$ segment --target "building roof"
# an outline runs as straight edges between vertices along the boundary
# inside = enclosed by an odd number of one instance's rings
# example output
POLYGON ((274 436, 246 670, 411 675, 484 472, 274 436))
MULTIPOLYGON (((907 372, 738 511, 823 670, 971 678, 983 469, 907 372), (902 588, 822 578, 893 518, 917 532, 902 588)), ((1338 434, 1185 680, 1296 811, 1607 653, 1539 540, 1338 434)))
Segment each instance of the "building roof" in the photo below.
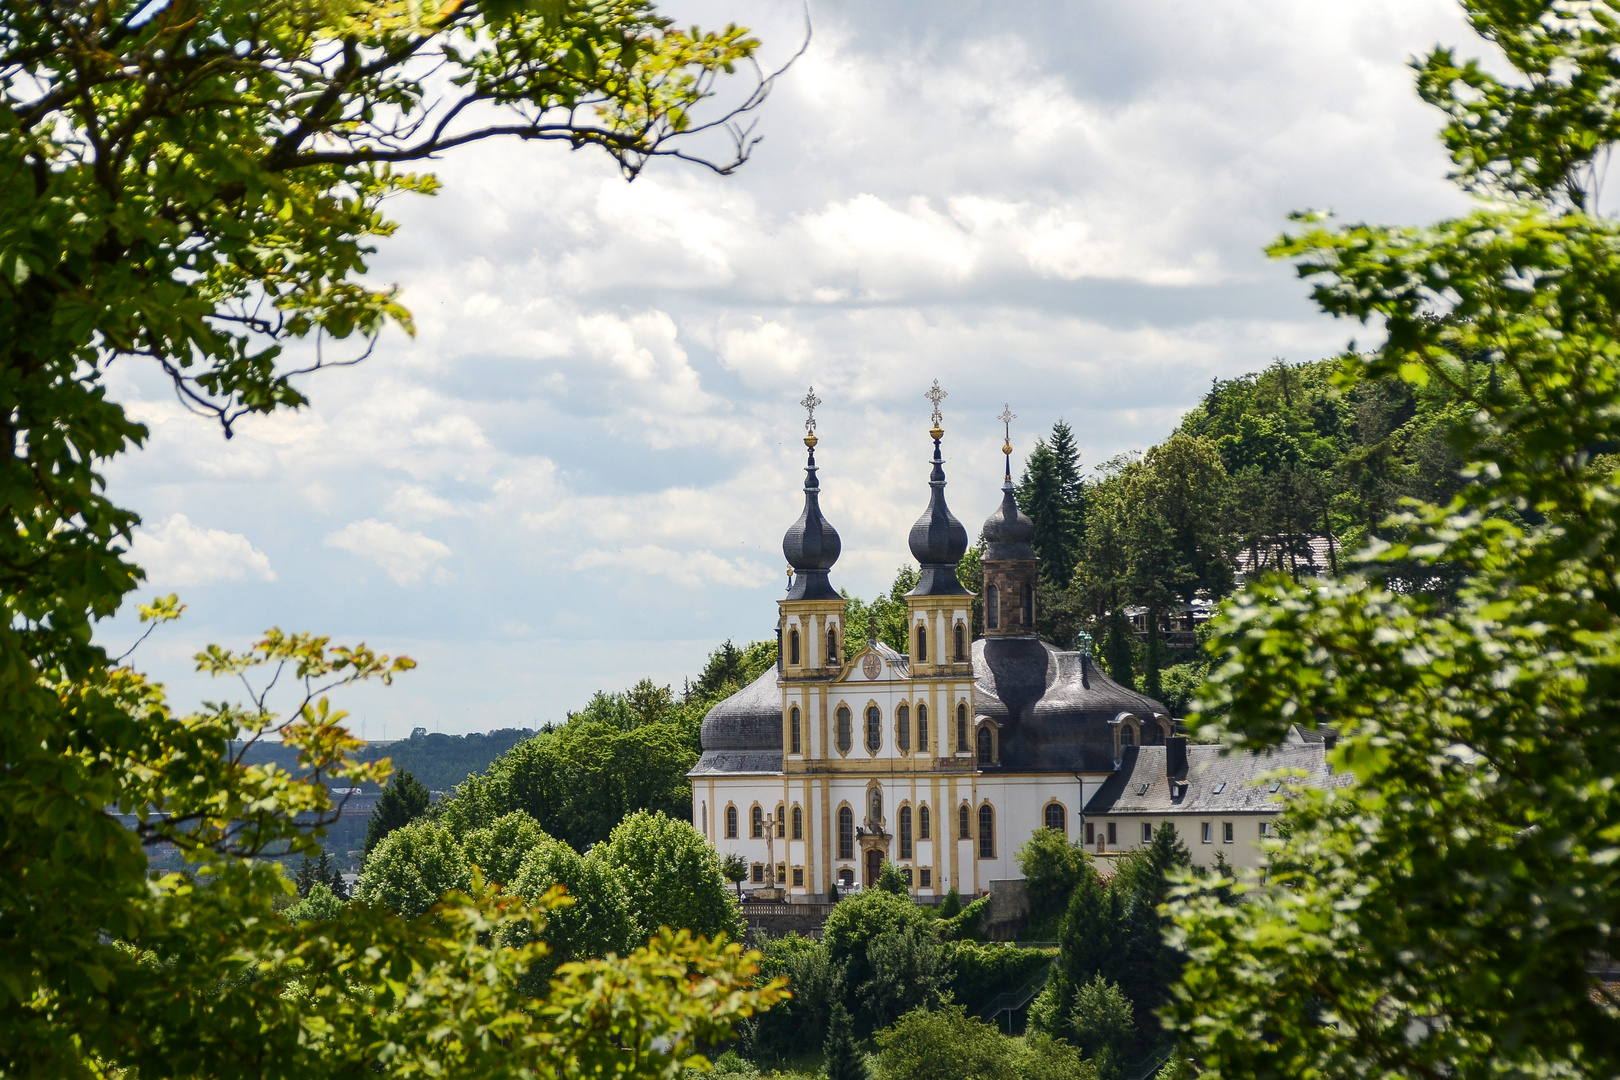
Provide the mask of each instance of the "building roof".
POLYGON ((962 596, 971 595, 956 577, 956 567, 968 548, 968 532, 946 505, 944 490, 946 482, 939 440, 936 436, 930 481, 931 492, 929 506, 912 527, 908 538, 911 553, 920 565, 919 583, 908 595, 945 595, 962 596))
POLYGON ((753 682, 713 707, 703 720, 700 737, 703 754, 689 776, 758 773, 780 773, 782 769, 782 710, 777 668, 772 664, 753 682))
POLYGON ((987 546, 983 557, 986 562, 1005 560, 1033 560, 1037 557, 1031 545, 1035 532, 1033 522, 1017 505, 1013 487, 1009 478, 1003 486, 1003 498, 1000 507, 985 521, 981 535, 987 546))
POLYGON ((819 484, 814 454, 815 436, 806 436, 807 453, 806 478, 804 484, 804 507, 799 517, 788 529, 783 540, 783 554, 794 571, 786 600, 806 600, 839 599, 839 594, 830 584, 828 572, 841 554, 841 540, 836 530, 823 516, 819 504, 819 484))
POLYGON ((1167 773, 1167 746, 1130 747, 1124 753, 1120 767, 1089 800, 1084 812, 1088 816, 1136 814, 1151 815, 1208 815, 1224 813, 1277 813, 1283 810, 1290 788, 1338 786, 1350 782, 1348 775, 1334 775, 1326 761, 1327 746, 1317 743, 1289 743, 1267 751, 1230 753, 1221 746, 1187 745, 1188 765, 1185 782, 1172 784, 1167 773), (1279 770, 1292 770, 1296 775, 1274 776, 1279 770))

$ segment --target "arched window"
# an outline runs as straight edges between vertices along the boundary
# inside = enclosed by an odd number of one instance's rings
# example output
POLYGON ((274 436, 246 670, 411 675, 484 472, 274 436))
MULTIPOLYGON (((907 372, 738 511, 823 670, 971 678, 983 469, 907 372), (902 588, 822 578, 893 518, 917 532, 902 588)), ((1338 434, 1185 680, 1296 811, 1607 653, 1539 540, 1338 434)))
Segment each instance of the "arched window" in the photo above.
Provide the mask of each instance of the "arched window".
POLYGON ((966 662, 965 629, 963 623, 956 623, 954 631, 954 658, 957 663, 966 662))
POLYGON ((791 816, 792 820, 792 839, 797 840, 803 840, 803 812, 802 807, 795 805, 792 810, 791 816))
POLYGON ((1128 724, 1122 724, 1121 739, 1124 746, 1136 746, 1136 730, 1132 725, 1128 724))
POLYGON ((835 710, 835 729, 836 745, 839 752, 848 754, 852 745, 851 714, 847 706, 841 705, 835 710))
POLYGON ((737 809, 734 805, 730 805, 726 808, 725 817, 726 825, 725 830, 727 838, 732 839, 738 838, 738 814, 737 809))
POLYGON ((1020 614, 1021 626, 1027 629, 1033 625, 1034 598, 1032 584, 1026 581, 1022 589, 1022 598, 1020 614))
POLYGON ((789 664, 797 666, 800 662, 800 639, 798 630, 795 628, 790 630, 789 641, 789 664))
POLYGON ((872 705, 867 708, 866 715, 866 746, 869 752, 876 753, 881 749, 881 714, 879 709, 876 705, 872 705))
POLYGON ((928 712, 926 704, 919 703, 917 710, 917 732, 916 747, 919 752, 927 752, 929 743, 928 730, 928 712))
POLYGON ((968 731, 967 708, 965 703, 959 703, 957 710, 957 752, 966 754, 970 749, 968 731))
POLYGON ((790 753, 797 754, 802 753, 802 730, 800 709, 793 705, 790 709, 790 753))
POLYGON ((1044 824, 1046 828, 1060 832, 1066 832, 1066 816, 1065 809, 1061 804, 1054 802, 1046 806, 1044 812, 1044 824))
POLYGON ((777 805, 775 817, 775 833, 777 838, 783 838, 785 835, 786 819, 785 807, 781 804, 777 805))
POLYGON ((984 803, 979 809, 979 836, 978 840, 979 858, 995 858, 994 813, 989 803, 984 803))
POLYGON ((970 814, 970 807, 964 803, 959 806, 958 825, 958 840, 971 839, 970 814))
POLYGON ((986 589, 985 600, 985 624, 988 629, 999 629, 999 589, 993 584, 986 589))
POLYGON ((763 838, 764 834, 764 817, 762 808, 755 804, 751 811, 751 838, 763 838))
POLYGON ((845 860, 854 859, 854 822, 852 810, 847 805, 839 807, 838 814, 838 858, 845 860))
POLYGON ((896 718, 896 731, 898 748, 903 752, 909 752, 911 747, 910 726, 910 711, 909 706, 903 704, 897 707, 896 718))
POLYGON ((911 807, 903 806, 899 811, 899 858, 904 859, 909 859, 913 857, 913 849, 912 828, 913 816, 911 807))
POLYGON ((883 819, 883 807, 881 789, 873 788, 870 794, 870 813, 869 822, 874 826, 879 826, 883 819))
POLYGON ((917 663, 928 663, 927 640, 927 633, 925 625, 919 624, 917 627, 917 642, 916 655, 915 659, 917 663))
POLYGON ((841 658, 838 648, 836 629, 831 627, 827 630, 827 653, 825 667, 840 666, 841 658))
POLYGON ((917 819, 917 833, 919 841, 931 839, 931 814, 928 806, 924 804, 918 808, 917 819))
POLYGON ((992 765, 993 752, 993 740, 989 727, 980 727, 977 734, 977 756, 979 765, 992 765))

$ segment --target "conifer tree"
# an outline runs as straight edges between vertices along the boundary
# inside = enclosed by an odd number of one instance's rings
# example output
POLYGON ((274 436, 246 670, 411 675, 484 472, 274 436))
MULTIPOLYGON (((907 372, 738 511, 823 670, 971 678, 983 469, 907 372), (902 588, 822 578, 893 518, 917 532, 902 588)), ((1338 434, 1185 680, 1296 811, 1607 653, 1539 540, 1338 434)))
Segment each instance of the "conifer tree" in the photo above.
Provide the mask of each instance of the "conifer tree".
POLYGON ((868 1080, 864 1057, 855 1042, 852 1020, 843 1003, 835 999, 830 1012, 827 1038, 824 1047, 827 1080, 868 1080))
POLYGON ((407 770, 402 770, 392 778, 382 794, 368 822, 364 853, 368 856, 379 842, 391 832, 408 824, 426 812, 431 801, 429 791, 407 770))

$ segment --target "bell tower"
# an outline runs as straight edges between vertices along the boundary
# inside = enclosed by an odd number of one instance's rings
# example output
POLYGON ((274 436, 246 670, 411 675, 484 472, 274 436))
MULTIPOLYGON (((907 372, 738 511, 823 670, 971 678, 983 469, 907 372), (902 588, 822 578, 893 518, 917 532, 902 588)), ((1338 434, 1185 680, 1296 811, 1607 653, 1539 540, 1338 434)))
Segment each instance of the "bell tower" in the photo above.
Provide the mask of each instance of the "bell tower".
POLYGON ((947 396, 936 380, 926 396, 933 406, 929 436, 934 440, 929 505, 910 530, 909 547, 921 570, 918 585, 907 594, 910 670, 914 677, 971 675, 972 593, 960 584, 956 569, 968 546, 968 531, 947 507, 941 443, 944 434, 940 402, 947 396))
POLYGON ((790 574, 788 593, 779 601, 780 669, 783 682, 837 677, 844 670, 843 620, 846 600, 830 585, 829 572, 841 553, 841 541, 836 529, 823 517, 819 504, 820 487, 814 450, 819 442, 815 433, 814 409, 821 403, 811 388, 800 404, 807 409, 805 444, 807 451, 803 511, 782 539, 790 574))
POLYGON ((984 637, 989 638, 1036 638, 1036 591, 1038 558, 1031 545, 1035 531, 1033 523, 1017 506, 1010 470, 1010 422, 1017 417, 1006 406, 998 418, 1004 423, 1004 453, 1006 461, 1001 506, 985 522, 982 535, 987 545, 983 561, 984 577, 984 637))

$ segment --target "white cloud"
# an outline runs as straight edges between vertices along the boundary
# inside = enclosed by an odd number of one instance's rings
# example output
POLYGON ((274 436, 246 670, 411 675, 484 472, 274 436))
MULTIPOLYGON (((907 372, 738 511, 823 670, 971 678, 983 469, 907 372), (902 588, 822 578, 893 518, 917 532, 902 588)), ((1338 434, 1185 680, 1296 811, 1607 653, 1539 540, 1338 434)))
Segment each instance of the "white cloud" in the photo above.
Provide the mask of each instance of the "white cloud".
POLYGON ((570 564, 576 571, 615 567, 638 577, 650 574, 666 577, 680 585, 695 589, 711 584, 747 587, 760 586, 773 578, 771 572, 755 561, 742 558, 726 558, 707 551, 680 551, 655 545, 642 545, 637 547, 612 550, 593 549, 581 553, 570 564))
POLYGON ((326 536, 324 546, 344 550, 373 560, 398 584, 404 586, 417 585, 431 569, 436 584, 448 580, 448 573, 435 565, 453 554, 448 545, 417 532, 407 532, 394 524, 365 518, 326 536))
POLYGON ((185 514, 176 513, 156 525, 143 527, 137 532, 131 557, 147 571, 149 582, 155 585, 174 586, 201 585, 224 581, 239 581, 250 578, 268 582, 277 580, 269 559, 242 534, 194 525, 185 514))

